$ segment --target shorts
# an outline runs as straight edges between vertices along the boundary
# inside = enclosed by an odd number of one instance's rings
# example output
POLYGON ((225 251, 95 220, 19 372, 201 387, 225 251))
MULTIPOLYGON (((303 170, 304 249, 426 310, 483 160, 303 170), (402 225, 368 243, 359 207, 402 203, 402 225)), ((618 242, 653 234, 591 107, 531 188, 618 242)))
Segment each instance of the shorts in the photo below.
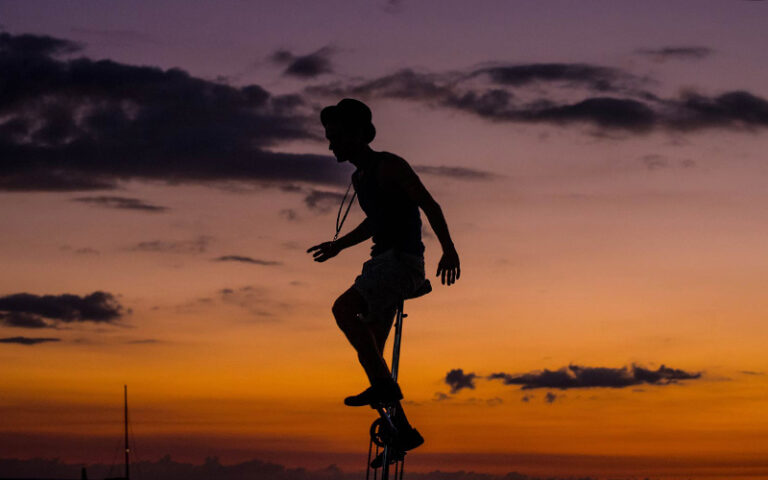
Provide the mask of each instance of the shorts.
POLYGON ((393 317, 400 301, 415 292, 425 282, 425 269, 423 256, 406 253, 390 249, 369 259, 363 265, 361 274, 356 277, 353 286, 364 298, 368 307, 368 313, 364 316, 360 316, 361 321, 368 323, 383 321, 390 321, 393 317))

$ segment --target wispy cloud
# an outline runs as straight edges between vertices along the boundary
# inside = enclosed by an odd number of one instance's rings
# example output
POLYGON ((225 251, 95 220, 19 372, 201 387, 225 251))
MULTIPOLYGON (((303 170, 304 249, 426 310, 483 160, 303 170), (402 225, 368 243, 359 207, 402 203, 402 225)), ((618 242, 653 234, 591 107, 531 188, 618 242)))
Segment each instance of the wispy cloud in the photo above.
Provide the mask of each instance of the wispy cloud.
POLYGON ((635 53, 651 57, 657 61, 663 61, 672 59, 693 60, 699 60, 711 56, 714 52, 712 48, 701 46, 668 46, 664 47, 651 49, 637 49, 635 53))
POLYGON ((296 55, 288 50, 279 50, 274 52, 270 57, 273 62, 282 65, 286 65, 282 75, 297 77, 304 79, 313 78, 325 74, 333 72, 332 65, 330 59, 331 55, 336 52, 332 46, 324 46, 316 51, 305 55, 296 55))
POLYGON ((479 180, 492 180, 502 177, 500 175, 481 170, 462 167, 440 166, 432 166, 414 165, 413 168, 416 172, 429 175, 442 176, 460 180, 466 180, 470 181, 479 180))
POLYGON ((91 196, 89 197, 78 197, 71 200, 74 201, 110 208, 136 210, 155 213, 167 211, 168 207, 159 206, 146 203, 140 199, 115 196, 91 196))
POLYGON ((250 257, 237 255, 227 255, 215 258, 214 261, 231 261, 266 266, 271 266, 280 265, 283 263, 276 261, 265 260, 259 259, 255 259, 250 257))
POLYGON ((130 251, 151 252, 156 252, 182 254, 198 254, 206 252, 210 244, 213 240, 212 236, 202 235, 192 240, 167 241, 163 240, 153 240, 140 242, 126 249, 130 251))

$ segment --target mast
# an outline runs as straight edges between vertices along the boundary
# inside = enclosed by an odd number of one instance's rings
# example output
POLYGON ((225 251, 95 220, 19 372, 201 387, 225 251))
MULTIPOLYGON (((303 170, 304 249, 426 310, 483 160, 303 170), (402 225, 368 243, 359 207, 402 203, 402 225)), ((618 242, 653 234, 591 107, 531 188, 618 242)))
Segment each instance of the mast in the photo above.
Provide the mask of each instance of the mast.
POLYGON ((128 429, 128 418, 127 395, 127 385, 124 385, 124 436, 125 458, 125 480, 129 480, 129 452, 128 429))

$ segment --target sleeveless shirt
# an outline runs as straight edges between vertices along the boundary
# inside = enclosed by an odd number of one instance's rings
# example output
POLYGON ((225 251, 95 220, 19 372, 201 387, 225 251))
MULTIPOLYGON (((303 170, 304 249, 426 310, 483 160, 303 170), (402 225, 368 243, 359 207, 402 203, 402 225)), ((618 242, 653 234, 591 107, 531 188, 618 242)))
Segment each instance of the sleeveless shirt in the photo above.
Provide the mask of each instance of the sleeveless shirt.
POLYGON ((424 246, 421 240, 421 222, 419 208, 417 204, 411 200, 405 191, 394 185, 391 190, 385 191, 379 186, 378 177, 378 172, 381 162, 389 161, 393 157, 400 158, 388 152, 377 152, 366 171, 357 170, 352 177, 359 204, 370 222, 373 230, 371 256, 375 256, 390 249, 415 255, 423 256, 424 246))

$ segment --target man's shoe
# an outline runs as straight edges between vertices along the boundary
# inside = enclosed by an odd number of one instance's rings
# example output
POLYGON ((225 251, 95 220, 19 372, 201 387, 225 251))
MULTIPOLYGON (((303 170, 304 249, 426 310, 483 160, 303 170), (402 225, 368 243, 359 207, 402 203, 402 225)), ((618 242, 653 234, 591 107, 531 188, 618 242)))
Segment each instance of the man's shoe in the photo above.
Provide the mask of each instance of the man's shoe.
POLYGON ((414 428, 410 427, 411 428, 398 430, 398 434, 394 443, 397 450, 408 451, 416 448, 420 446, 424 443, 424 439, 418 431, 414 428))
MULTIPOLYGON (((392 448, 390 448, 389 463, 394 463, 403 460, 406 451, 416 448, 424 443, 424 439, 416 429, 408 427, 408 429, 404 429, 399 431, 392 448)), ((375 469, 382 466, 384 455, 382 451, 371 463, 371 467, 375 469)))
POLYGON ((399 400, 403 398, 400 388, 395 381, 391 379, 388 381, 377 382, 367 389, 358 395, 346 397, 343 403, 348 406, 356 406, 375 405, 381 403, 391 403, 399 400))

